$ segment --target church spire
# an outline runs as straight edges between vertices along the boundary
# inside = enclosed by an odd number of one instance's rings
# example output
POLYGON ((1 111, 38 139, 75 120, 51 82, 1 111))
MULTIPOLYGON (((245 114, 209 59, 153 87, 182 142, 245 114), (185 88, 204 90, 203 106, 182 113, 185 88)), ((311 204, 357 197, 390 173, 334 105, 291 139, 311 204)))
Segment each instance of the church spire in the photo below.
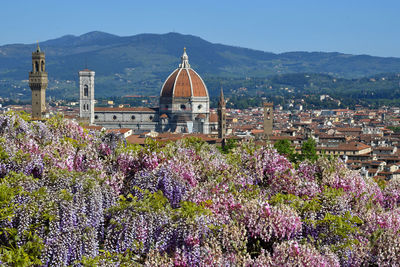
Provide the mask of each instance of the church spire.
POLYGON ((184 51, 182 56, 181 59, 181 64, 179 64, 179 68, 190 68, 190 66, 187 53, 186 52, 186 47, 184 47, 184 51))
POLYGON ((218 116, 218 138, 222 138, 222 145, 224 148, 225 143, 226 127, 226 104, 224 99, 223 90, 221 86, 220 98, 218 104, 218 110, 217 108, 218 116))
POLYGON ((220 94, 219 105, 221 106, 225 106, 224 94, 223 93, 223 89, 221 86, 220 94))
POLYGON ((37 39, 37 52, 41 52, 39 45, 39 41, 37 39))

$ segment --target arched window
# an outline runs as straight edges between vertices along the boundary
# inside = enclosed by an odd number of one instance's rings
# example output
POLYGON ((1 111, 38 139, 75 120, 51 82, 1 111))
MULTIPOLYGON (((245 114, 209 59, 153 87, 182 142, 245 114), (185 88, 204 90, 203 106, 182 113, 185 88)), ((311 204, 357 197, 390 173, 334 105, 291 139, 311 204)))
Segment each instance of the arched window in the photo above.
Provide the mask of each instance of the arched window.
POLYGON ((84 85, 84 96, 87 97, 88 97, 88 85, 84 85))
POLYGON ((35 68, 34 72, 39 72, 39 65, 38 61, 35 61, 35 68))
POLYGON ((89 110, 89 104, 86 104, 86 110, 89 110))
POLYGON ((41 71, 44 72, 44 61, 41 61, 41 71))

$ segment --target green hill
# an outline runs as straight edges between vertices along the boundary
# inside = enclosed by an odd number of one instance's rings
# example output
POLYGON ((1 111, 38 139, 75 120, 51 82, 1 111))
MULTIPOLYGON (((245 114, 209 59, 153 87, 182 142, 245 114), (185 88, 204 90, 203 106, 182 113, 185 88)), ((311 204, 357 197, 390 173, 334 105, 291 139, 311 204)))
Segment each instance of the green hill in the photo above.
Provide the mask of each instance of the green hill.
MULTIPOLYGON (((158 34, 145 34, 123 37, 101 32, 91 32, 80 36, 67 35, 60 38, 40 43, 41 49, 46 52, 47 68, 50 79, 48 95, 60 98, 77 97, 77 87, 78 71, 86 67, 96 71, 96 96, 101 97, 134 94, 154 95, 159 93, 160 87, 167 76, 179 63, 183 47, 187 47, 191 65, 207 81, 217 77, 222 80, 248 77, 259 78, 264 78, 279 74, 296 73, 320 73, 342 78, 358 78, 383 73, 400 72, 400 58, 386 58, 363 55, 352 55, 337 53, 311 52, 294 52, 277 54, 244 48, 212 43, 195 36, 176 33, 158 34)), ((29 88, 26 81, 31 67, 31 53, 35 48, 35 44, 13 44, 0 46, 0 79, 2 83, 0 96, 8 96, 15 97, 18 93, 22 97, 29 97, 29 88)), ((209 87, 212 94, 219 88, 209 87)))

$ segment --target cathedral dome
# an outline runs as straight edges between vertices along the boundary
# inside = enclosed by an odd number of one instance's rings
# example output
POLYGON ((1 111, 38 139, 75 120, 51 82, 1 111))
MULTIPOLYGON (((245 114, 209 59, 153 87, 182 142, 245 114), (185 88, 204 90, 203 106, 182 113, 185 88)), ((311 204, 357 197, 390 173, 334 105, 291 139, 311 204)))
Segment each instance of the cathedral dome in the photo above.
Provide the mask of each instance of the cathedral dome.
POLYGON ((190 66, 186 52, 184 48, 184 52, 181 58, 181 63, 178 68, 171 73, 164 83, 160 95, 162 97, 176 97, 180 98, 201 97, 208 97, 208 92, 205 84, 202 79, 190 66))

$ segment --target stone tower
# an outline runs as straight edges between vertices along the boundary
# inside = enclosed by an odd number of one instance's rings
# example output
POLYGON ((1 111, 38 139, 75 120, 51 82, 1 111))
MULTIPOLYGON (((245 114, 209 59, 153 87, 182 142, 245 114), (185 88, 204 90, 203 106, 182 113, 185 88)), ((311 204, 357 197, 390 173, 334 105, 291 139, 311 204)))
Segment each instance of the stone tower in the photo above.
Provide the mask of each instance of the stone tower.
POLYGON ((224 99, 223 90, 221 87, 220 98, 218 104, 218 138, 220 138, 224 139, 226 134, 226 103, 224 99))
POLYGON ((80 101, 80 117, 85 120, 86 120, 91 124, 93 124, 94 120, 94 80, 95 72, 87 69, 85 69, 79 72, 80 101))
POLYGON ((36 120, 42 119, 46 112, 46 99, 45 95, 48 82, 48 75, 45 69, 45 56, 44 52, 41 52, 40 48, 38 43, 36 52, 32 52, 32 70, 29 74, 29 85, 31 89, 32 93, 32 118, 36 120))
POLYGON ((264 130, 264 137, 267 137, 272 135, 273 125, 273 103, 264 103, 264 126, 263 124, 264 130))

